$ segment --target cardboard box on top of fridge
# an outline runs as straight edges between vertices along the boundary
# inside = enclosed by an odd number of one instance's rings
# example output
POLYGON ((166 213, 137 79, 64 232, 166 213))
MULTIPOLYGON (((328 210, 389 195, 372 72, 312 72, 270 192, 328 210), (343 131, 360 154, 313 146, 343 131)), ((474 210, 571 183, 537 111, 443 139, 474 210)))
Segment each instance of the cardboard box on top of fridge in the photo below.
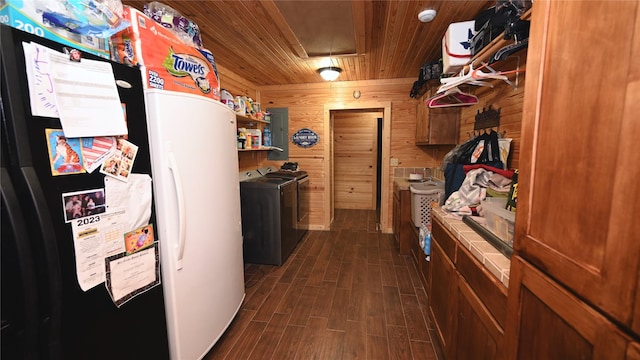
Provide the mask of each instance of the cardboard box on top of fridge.
POLYGON ((178 36, 138 10, 129 6, 124 6, 123 18, 132 25, 111 37, 112 54, 112 60, 123 63, 140 66, 144 78, 145 87, 194 94, 220 100, 220 92, 219 79, 213 56, 209 51, 197 49, 191 46, 184 44, 178 36))
POLYGON ((110 58, 109 43, 108 39, 100 38, 93 36, 85 36, 78 34, 72 33, 62 28, 51 26, 48 21, 43 19, 43 10, 38 8, 36 1, 11 0, 0 0, 0 23, 4 24, 35 35, 61 43, 82 51, 89 53, 108 59, 110 58))
POLYGON ((450 24, 442 40, 443 68, 443 73, 448 74, 456 73, 471 59, 470 47, 474 32, 475 21, 467 21, 450 24))

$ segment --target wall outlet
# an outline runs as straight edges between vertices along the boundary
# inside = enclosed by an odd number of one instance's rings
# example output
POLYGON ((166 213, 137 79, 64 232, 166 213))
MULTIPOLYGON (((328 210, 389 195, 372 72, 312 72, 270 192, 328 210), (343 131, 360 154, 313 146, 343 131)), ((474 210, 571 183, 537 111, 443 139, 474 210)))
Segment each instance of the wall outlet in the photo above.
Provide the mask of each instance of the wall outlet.
POLYGON ((399 160, 396 158, 391 158, 390 161, 390 165, 393 166, 398 166, 399 164, 399 160))

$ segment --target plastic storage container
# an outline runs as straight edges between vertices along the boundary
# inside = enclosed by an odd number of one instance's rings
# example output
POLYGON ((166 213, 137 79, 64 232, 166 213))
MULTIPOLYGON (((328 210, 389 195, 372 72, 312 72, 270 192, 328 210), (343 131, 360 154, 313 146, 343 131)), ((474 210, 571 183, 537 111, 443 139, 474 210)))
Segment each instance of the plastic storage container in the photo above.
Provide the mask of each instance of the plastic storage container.
POLYGON ((262 147, 262 134, 260 129, 247 129, 247 131, 251 136, 251 140, 250 144, 252 145, 247 148, 257 149, 262 147))
POLYGON ((514 246, 513 245, 515 218, 515 213, 505 209, 507 198, 487 198, 481 202, 481 212, 486 220, 486 227, 499 238, 510 246, 514 246))
POLYGON ((440 205, 443 199, 445 191, 443 182, 428 181, 423 183, 411 184, 410 189, 412 195, 411 200, 412 221, 417 228, 423 225, 427 226, 431 226, 431 216, 432 202, 440 205))
POLYGON ((269 127, 265 127, 264 129, 263 136, 263 145, 268 147, 271 146, 271 132, 269 127))

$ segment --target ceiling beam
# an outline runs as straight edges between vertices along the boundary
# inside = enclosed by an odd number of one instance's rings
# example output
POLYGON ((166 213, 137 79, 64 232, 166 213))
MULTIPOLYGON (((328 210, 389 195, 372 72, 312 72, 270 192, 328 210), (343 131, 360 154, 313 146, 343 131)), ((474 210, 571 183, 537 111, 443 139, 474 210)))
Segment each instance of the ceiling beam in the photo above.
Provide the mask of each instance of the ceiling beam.
POLYGON ((266 10, 273 20, 288 42, 291 48, 299 57, 303 59, 307 59, 308 55, 306 51, 303 47, 295 34, 289 26, 286 20, 278 8, 273 0, 260 0, 266 10))
POLYGON ((354 30, 356 46, 356 53, 360 55, 365 54, 366 50, 366 40, 365 9, 365 2, 361 0, 352 0, 352 12, 353 16, 354 30))

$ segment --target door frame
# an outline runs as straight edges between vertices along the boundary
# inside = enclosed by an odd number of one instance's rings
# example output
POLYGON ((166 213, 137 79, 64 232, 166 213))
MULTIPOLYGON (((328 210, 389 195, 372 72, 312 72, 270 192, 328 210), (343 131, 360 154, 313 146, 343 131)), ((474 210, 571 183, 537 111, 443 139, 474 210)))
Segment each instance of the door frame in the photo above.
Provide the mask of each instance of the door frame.
POLYGON ((323 127, 328 134, 327 138, 332 141, 325 141, 323 151, 325 159, 330 159, 330 164, 324 168, 328 169, 329 175, 324 177, 324 198, 331 200, 325 201, 324 218, 324 227, 329 229, 333 220, 333 210, 334 205, 332 196, 333 192, 333 160, 332 156, 333 138, 333 132, 331 111, 336 110, 361 110, 365 109, 378 110, 382 109, 383 113, 382 130, 382 146, 379 150, 382 154, 381 164, 382 168, 381 185, 381 196, 380 217, 379 221, 381 230, 385 232, 393 227, 387 221, 387 217, 389 201, 389 171, 390 145, 391 111, 391 102, 387 101, 367 101, 355 103, 326 103, 324 106, 324 120, 323 127))

